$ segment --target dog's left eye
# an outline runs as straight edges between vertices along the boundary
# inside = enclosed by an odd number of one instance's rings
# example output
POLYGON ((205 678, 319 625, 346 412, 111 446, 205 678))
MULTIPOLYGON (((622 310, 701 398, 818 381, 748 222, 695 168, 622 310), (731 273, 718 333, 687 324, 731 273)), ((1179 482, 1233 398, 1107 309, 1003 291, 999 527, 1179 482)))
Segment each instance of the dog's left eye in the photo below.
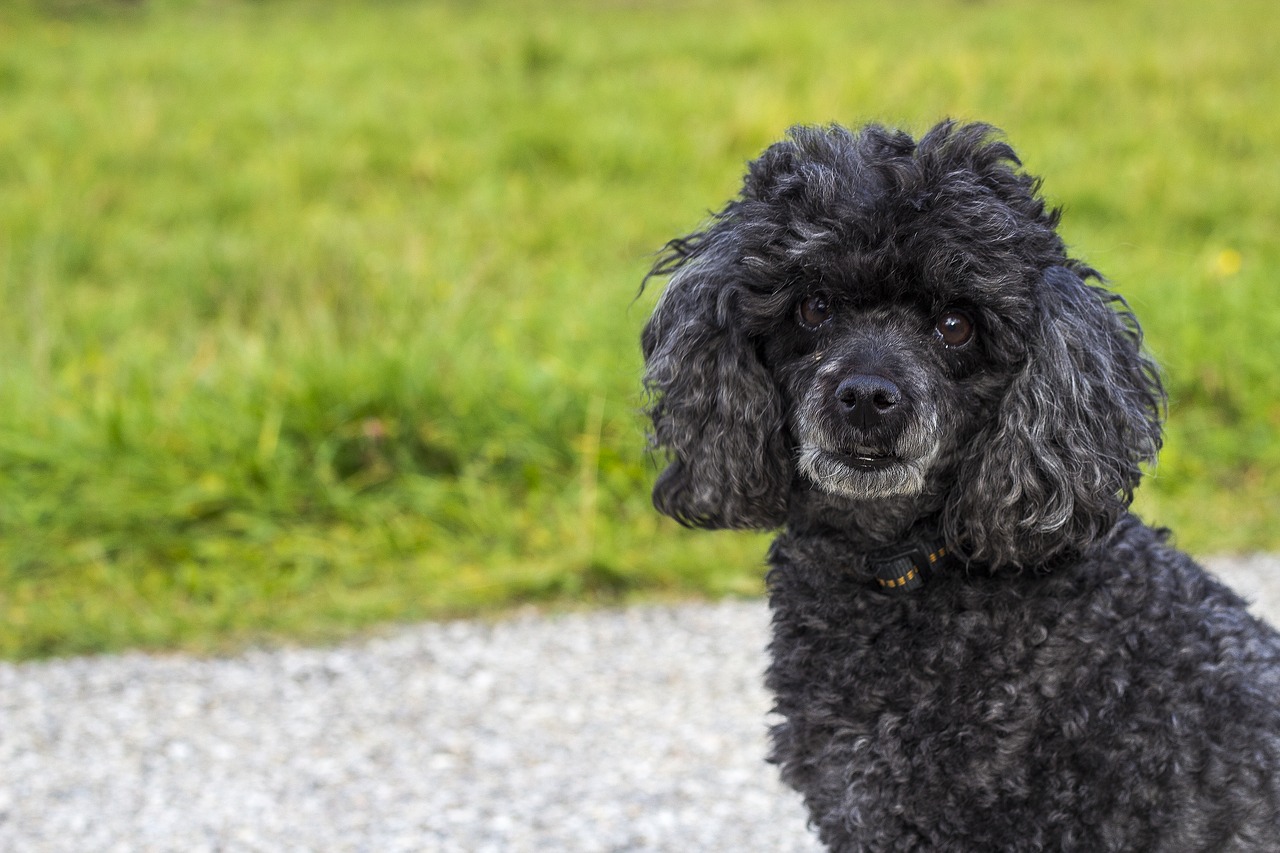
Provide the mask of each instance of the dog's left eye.
POLYGON ((816 328, 829 320, 832 315, 832 310, 825 296, 819 295, 812 295, 803 300, 798 307, 798 315, 801 322, 809 328, 816 328))
POLYGON ((941 315, 936 322, 935 331, 942 343, 949 347, 959 347, 969 342, 973 335, 974 329, 973 323, 967 315, 954 311, 950 311, 941 315))

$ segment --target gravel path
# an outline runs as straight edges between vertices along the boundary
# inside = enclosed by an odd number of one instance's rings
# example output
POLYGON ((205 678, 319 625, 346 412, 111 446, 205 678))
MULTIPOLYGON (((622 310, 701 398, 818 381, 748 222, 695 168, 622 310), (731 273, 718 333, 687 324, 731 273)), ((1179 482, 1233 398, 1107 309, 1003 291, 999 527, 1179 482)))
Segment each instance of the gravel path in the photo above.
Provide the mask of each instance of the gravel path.
MULTIPOLYGON (((769 702, 761 686, 768 618, 762 601, 537 617, 529 614, 501 622, 427 624, 335 649, 255 651, 227 661, 134 655, 0 666, 0 851, 338 850, 385 851, 817 851, 798 799, 776 782, 773 768, 763 763, 769 702)), ((1275 621, 1280 621, 1280 558, 1263 557, 1209 564, 1275 621)))

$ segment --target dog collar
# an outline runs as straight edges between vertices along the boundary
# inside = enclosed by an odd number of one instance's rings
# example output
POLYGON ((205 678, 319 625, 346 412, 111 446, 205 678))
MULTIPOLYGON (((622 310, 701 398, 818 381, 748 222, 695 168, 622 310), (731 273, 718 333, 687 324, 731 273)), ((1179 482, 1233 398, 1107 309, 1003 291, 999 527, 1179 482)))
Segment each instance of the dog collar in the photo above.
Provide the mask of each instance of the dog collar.
POLYGON ((877 584, 883 590, 894 592, 906 592, 921 588, 931 576, 946 564, 955 561, 945 545, 937 543, 910 543, 901 550, 883 558, 870 560, 877 584))

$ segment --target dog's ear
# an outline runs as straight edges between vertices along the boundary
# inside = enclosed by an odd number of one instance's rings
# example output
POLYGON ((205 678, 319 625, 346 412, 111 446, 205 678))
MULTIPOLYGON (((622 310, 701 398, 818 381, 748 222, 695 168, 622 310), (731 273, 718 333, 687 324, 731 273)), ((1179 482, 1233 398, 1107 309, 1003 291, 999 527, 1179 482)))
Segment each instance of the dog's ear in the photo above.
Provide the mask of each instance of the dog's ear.
POLYGON ((772 528, 784 523, 793 468, 784 423, 783 405, 774 380, 760 360, 741 320, 741 259, 728 236, 735 208, 732 203, 709 230, 670 243, 651 274, 672 276, 642 334, 653 444, 668 455, 669 464, 654 486, 653 499, 658 510, 685 525, 707 528, 772 528))
POLYGON ((1142 351, 1140 328, 1121 297, 1088 282, 1075 270, 1055 266, 1046 271, 1036 289, 1035 328, 1027 329, 1025 364, 1009 385, 991 427, 972 444, 972 454, 962 465, 956 495, 946 508, 944 521, 950 541, 962 542, 972 558, 991 565, 1043 566, 1059 554, 1077 553, 1104 534, 1128 507, 1141 475, 1139 464, 1154 461, 1160 447, 1165 397, 1156 366, 1142 351))

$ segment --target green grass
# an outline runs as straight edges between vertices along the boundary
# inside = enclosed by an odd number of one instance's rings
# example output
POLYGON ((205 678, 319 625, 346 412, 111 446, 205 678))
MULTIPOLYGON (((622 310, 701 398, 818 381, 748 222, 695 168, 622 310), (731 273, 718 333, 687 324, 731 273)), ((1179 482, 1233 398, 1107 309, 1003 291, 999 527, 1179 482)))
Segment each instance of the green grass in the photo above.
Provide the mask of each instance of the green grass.
POLYGON ((656 465, 644 455, 637 336, 655 294, 632 301, 654 250, 735 193, 745 162, 795 122, 886 120, 920 130, 947 114, 999 124, 1065 211, 1067 240, 1129 296, 1168 375, 1172 404, 1165 457, 1139 494, 1139 509, 1196 552, 1280 548, 1280 313, 1279 174, 1280 8, 1269 0, 1108 3, 800 2, 245 3, 222 0, 120 4, 50 0, 0 10, 0 656, 14 658, 144 647, 216 651, 267 638, 329 639, 379 622, 482 612, 517 604, 759 592, 762 537, 688 533, 657 517, 647 499, 656 465))

